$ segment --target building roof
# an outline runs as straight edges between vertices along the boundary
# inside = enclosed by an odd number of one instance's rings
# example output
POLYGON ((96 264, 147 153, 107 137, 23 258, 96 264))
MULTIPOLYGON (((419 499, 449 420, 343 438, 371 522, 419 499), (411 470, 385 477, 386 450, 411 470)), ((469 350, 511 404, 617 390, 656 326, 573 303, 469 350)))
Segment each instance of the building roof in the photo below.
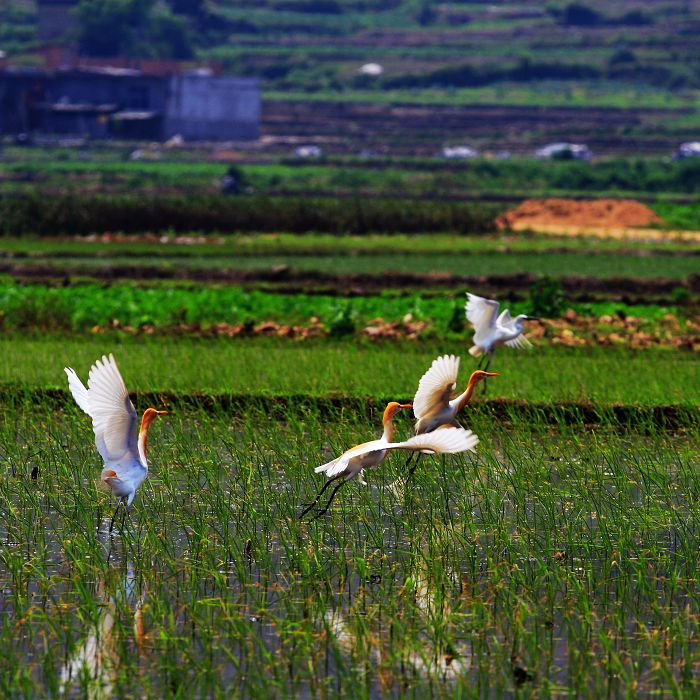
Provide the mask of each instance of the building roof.
POLYGON ((116 112, 112 115, 112 119, 126 121, 147 121, 161 116, 161 113, 156 111, 132 111, 125 110, 116 112))
POLYGON ((57 103, 48 103, 42 106, 49 111, 59 113, 111 113, 117 110, 117 104, 101 104, 79 103, 65 103, 59 102, 57 103))

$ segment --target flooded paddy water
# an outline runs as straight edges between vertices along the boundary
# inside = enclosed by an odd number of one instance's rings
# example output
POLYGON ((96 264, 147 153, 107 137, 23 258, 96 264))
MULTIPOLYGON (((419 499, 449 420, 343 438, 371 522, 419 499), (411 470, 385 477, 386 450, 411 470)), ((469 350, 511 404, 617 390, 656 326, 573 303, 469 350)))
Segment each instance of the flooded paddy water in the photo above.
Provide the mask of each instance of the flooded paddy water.
MULTIPOLYGON (((700 680, 698 569, 700 565, 699 451, 696 433, 643 435, 580 427, 555 429, 536 423, 499 425, 481 415, 471 427, 482 437, 475 456, 424 457, 412 483, 401 483, 404 455, 394 454, 379 468, 343 487, 328 514, 311 523, 296 516, 324 482, 312 470, 334 453, 376 434, 376 416, 293 414, 278 423, 253 412, 242 418, 177 409, 153 430, 150 443, 151 470, 126 519, 107 532, 114 504, 95 484, 101 467, 89 421, 75 410, 57 414, 29 407, 0 418, 0 694, 4 697, 402 697, 465 697, 656 694, 694 696, 700 680)), ((400 435, 411 430, 405 418, 397 426, 400 435)))

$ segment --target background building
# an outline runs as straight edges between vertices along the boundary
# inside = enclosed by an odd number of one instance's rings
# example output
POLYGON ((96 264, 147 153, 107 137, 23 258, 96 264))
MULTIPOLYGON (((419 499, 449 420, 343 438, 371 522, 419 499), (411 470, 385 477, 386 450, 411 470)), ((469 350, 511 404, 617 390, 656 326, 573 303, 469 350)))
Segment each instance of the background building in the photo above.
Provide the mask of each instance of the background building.
POLYGON ((28 133, 57 134, 97 138, 123 138, 165 140, 177 134, 188 140, 246 140, 258 138, 260 126, 260 88, 257 80, 210 74, 208 70, 181 73, 153 70, 151 75, 140 68, 90 65, 51 70, 9 69, 0 72, 0 132, 8 134, 28 133))

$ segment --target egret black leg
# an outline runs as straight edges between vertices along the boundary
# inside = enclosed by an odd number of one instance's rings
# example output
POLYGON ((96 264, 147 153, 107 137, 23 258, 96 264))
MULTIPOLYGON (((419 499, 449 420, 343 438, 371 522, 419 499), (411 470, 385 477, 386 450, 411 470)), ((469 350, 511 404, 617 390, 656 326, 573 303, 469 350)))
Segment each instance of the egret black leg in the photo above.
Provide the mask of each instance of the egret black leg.
POLYGON ((307 506, 298 517, 298 519, 302 519, 304 515, 310 511, 318 502, 322 495, 331 484, 332 483, 343 476, 343 474, 340 474, 334 477, 333 477, 326 482, 313 501, 309 504, 307 506))
POLYGON ((331 496, 326 505, 322 510, 318 511, 310 521, 312 521, 325 514, 328 510, 337 492, 348 480, 344 480, 337 484, 333 490, 331 496))
POLYGON ((481 368, 481 366, 483 363, 485 358, 485 354, 482 354, 479 359, 479 360, 477 364, 477 370, 481 368))
POLYGON ((109 529, 109 533, 111 533, 113 529, 115 520, 120 507, 122 504, 122 499, 119 499, 115 510, 111 519, 109 529))
MULTIPOLYGON (((493 357, 493 353, 489 353, 488 360, 485 367, 484 366, 484 371, 488 371, 488 369, 491 363, 491 361, 493 357)), ((485 395, 487 392, 487 385, 488 379, 486 376, 483 380, 483 388, 482 395, 485 395)))
POLYGON ((417 455, 416 459, 412 467, 409 471, 405 481, 405 483, 409 483, 408 482, 416 470, 423 453, 419 452, 413 454, 417 454, 417 455))

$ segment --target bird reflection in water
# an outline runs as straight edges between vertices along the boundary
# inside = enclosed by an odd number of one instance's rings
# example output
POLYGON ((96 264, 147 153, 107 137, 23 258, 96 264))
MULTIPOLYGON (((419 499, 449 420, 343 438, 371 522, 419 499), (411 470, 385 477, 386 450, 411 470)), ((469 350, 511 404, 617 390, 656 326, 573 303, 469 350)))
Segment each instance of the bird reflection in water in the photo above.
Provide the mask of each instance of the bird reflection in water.
POLYGON ((61 688, 64 695, 72 696, 78 688, 84 696, 93 700, 113 697, 120 661, 119 652, 124 631, 133 628, 133 638, 140 658, 144 648, 144 638, 143 605, 145 597, 145 590, 137 579, 133 564, 124 557, 123 546, 110 541, 106 559, 109 566, 97 580, 95 586, 96 617, 88 622, 81 640, 77 642, 75 649, 61 669, 61 688), (125 624, 118 624, 125 614, 133 620, 125 620, 125 624), (121 551, 115 550, 119 546, 121 551))

